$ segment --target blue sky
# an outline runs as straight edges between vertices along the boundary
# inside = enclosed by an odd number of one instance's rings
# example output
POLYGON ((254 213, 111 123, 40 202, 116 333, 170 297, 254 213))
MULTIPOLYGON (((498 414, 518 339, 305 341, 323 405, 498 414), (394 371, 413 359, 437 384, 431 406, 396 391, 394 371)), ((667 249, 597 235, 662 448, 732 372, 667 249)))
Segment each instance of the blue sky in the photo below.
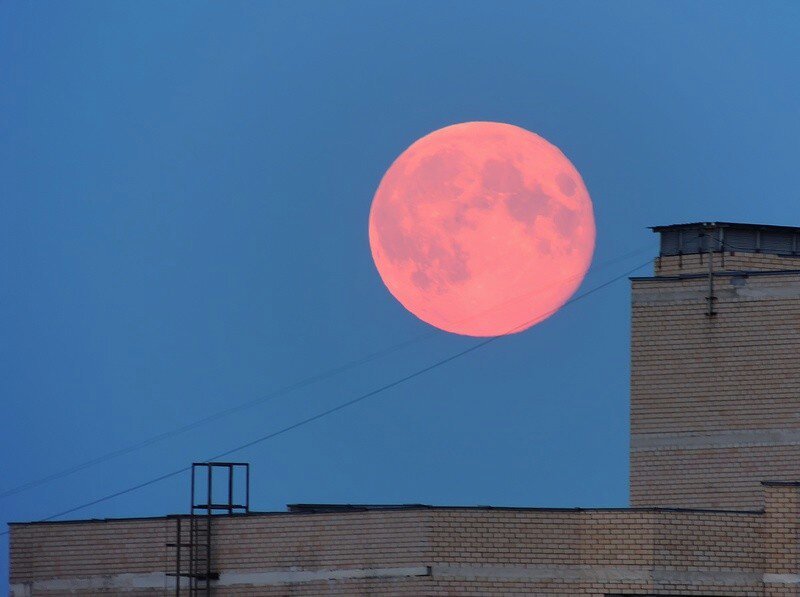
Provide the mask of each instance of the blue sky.
MULTIPOLYGON (((154 477, 293 423, 473 345, 477 340, 430 330, 390 297, 372 264, 367 237, 369 202, 386 167, 415 139, 441 126, 474 119, 508 122, 536 132, 561 148, 581 172, 594 202, 598 236, 595 266, 640 249, 640 253, 589 273, 583 292, 656 255, 656 239, 646 226, 702 219, 800 225, 798 150, 800 91, 797 39, 800 8, 793 2, 482 2, 44 3, 0 2, 0 398, 2 402, 0 492, 413 338, 411 345, 325 381, 54 483, 0 500, 2 521, 37 519, 154 477)), ((540 326, 490 345, 379 396, 236 455, 252 463, 252 502, 256 509, 281 509, 288 502, 407 502, 544 506, 623 506, 627 504, 629 288, 624 281, 566 308, 540 326)), ((156 515, 186 511, 189 480, 183 475, 74 514, 80 518, 156 515)), ((7 575, 5 537, 0 572, 7 575)))

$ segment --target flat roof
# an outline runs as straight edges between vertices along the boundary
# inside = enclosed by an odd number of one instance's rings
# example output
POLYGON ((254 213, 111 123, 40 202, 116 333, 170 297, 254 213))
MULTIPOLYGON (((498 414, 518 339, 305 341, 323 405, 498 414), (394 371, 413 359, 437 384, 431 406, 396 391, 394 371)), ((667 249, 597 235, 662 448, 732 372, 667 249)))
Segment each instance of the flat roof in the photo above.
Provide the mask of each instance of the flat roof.
POLYGON ((658 507, 548 507, 504 506, 478 505, 466 506, 412 504, 382 505, 378 504, 288 504, 289 513, 320 513, 359 512, 375 510, 465 510, 492 511, 530 511, 553 512, 587 512, 620 511, 641 512, 646 511, 659 512, 748 513, 746 514, 762 513, 764 510, 734 510, 658 507))
POLYGON ((723 222, 695 222, 691 223, 685 223, 666 225, 654 226, 648 227, 655 232, 661 232, 661 231, 703 227, 710 228, 731 227, 736 228, 758 230, 790 231, 795 232, 800 232, 800 227, 780 225, 745 223, 723 222))
MULTIPOLYGON (((554 512, 663 512, 686 513, 743 514, 763 514, 764 510, 740 510, 658 507, 602 507, 594 508, 572 507, 544 507, 490 506, 486 505, 460 506, 415 504, 288 504, 286 511, 252 511, 246 514, 221 514, 213 516, 226 517, 259 516, 289 516, 315 514, 360 513, 371 511, 404 510, 450 510, 495 511, 554 512)), ((186 513, 158 516, 80 519, 18 522, 8 522, 8 526, 21 526, 45 524, 49 525, 120 522, 128 521, 161 520, 172 518, 190 516, 186 513)))

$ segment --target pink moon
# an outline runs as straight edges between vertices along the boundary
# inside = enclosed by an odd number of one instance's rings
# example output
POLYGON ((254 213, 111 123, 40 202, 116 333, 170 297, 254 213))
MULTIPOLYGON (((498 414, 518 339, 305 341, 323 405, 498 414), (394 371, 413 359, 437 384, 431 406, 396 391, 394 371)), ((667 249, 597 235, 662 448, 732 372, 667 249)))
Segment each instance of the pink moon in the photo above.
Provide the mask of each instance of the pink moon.
POLYGON ((396 159, 383 177, 372 202, 369 219, 369 242, 376 267, 389 292, 416 317, 440 329, 457 334, 485 337, 521 332, 557 312, 579 287, 591 263, 596 235, 592 201, 578 171, 559 149, 541 137, 517 126, 493 122, 468 122, 441 128, 417 140, 396 159))

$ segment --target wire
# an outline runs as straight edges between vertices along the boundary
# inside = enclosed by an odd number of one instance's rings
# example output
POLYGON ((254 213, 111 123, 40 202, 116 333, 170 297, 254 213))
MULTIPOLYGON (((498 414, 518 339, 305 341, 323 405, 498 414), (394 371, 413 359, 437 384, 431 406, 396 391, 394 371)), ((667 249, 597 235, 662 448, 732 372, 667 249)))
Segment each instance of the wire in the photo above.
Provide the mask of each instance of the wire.
POLYGON ((264 396, 217 412, 187 424, 119 449, 40 478, 11 488, 0 493, 0 500, 47 483, 70 475, 93 466, 139 450, 159 442, 181 434, 214 421, 280 397, 302 388, 333 377, 353 368, 377 359, 397 351, 425 337, 420 336, 385 349, 370 354, 360 359, 352 361, 340 366, 311 376, 277 390, 264 396))
MULTIPOLYGON (((525 322, 510 329, 501 335, 491 337, 426 367, 374 390, 289 426, 212 457, 210 461, 225 457, 273 438, 304 425, 344 409, 385 391, 408 381, 490 344, 505 336, 525 327, 531 323, 538 320, 538 318, 525 322)), ((565 306, 588 296, 635 272, 653 261, 651 258, 646 262, 613 279, 594 288, 566 302, 563 306, 548 313, 551 315, 565 306)))
MULTIPOLYGON (((134 452, 182 434, 204 425, 284 396, 298 390, 332 378, 372 361, 377 360, 435 335, 436 331, 430 331, 405 341, 328 370, 310 376, 249 401, 216 412, 191 422, 129 445, 44 476, 10 488, 0 492, 0 500, 71 475, 94 466, 134 452)), ((593 271, 597 271, 651 249, 651 242, 648 245, 609 260, 597 266, 593 271)), ((528 297, 534 293, 527 293, 506 301, 493 308, 497 308, 509 302, 528 297)), ((558 281, 562 283, 580 276, 572 276, 567 279, 558 281)), ((473 318, 487 313, 484 311, 470 316, 473 318)))
MULTIPOLYGON (((318 420, 380 394, 388 390, 429 372, 490 344, 507 335, 527 326, 538 318, 525 322, 510 329, 503 335, 491 337, 401 378, 293 424, 211 457, 208 461, 216 460, 267 441, 310 423, 318 420)), ((189 465, 133 486, 57 513, 42 519, 36 522, 45 522, 107 501, 178 475, 189 470, 189 465)), ((652 258, 647 261, 569 300, 558 309, 553 310, 550 314, 566 306, 579 301, 629 276, 640 269, 653 262, 652 258)), ((0 533, 1 536, 8 534, 9 530, 0 533)))

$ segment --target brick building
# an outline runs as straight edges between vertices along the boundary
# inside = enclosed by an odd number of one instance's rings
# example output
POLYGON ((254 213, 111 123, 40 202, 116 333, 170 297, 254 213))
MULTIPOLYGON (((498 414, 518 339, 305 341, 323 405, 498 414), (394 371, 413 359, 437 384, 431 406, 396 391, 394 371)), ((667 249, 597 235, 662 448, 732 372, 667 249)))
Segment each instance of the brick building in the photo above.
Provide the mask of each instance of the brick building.
MULTIPOLYGON (((210 592, 216 595, 424 595, 767 596, 800 595, 800 360, 800 228, 717 223, 656 227, 662 245, 653 276, 632 279, 631 509, 559 509, 466 507, 297 505, 285 512, 214 516, 203 530, 210 538, 210 592)), ((176 593, 176 581, 167 573, 184 570, 169 542, 183 542, 175 527, 187 517, 12 524, 11 529, 11 587, 13 595, 167 595, 176 593)), ((183 577, 181 593, 205 592, 205 580, 183 577)))

